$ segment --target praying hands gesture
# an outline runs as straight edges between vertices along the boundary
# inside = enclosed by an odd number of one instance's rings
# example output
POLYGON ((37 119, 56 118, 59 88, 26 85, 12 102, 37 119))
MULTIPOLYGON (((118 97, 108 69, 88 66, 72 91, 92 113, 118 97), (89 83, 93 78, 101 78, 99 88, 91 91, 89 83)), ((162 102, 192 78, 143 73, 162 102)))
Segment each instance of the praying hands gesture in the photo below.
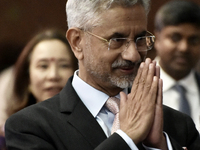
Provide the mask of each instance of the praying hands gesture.
POLYGON ((151 61, 148 57, 145 62, 142 62, 139 69, 131 90, 131 93, 127 95, 123 92, 120 93, 121 97, 120 106, 119 116, 120 124, 120 129, 126 133, 133 141, 136 145, 137 144, 142 141, 146 146, 151 147, 158 148, 163 150, 168 149, 165 137, 163 133, 163 121, 162 98, 162 81, 160 78, 160 72, 159 67, 156 66, 156 61, 151 61))

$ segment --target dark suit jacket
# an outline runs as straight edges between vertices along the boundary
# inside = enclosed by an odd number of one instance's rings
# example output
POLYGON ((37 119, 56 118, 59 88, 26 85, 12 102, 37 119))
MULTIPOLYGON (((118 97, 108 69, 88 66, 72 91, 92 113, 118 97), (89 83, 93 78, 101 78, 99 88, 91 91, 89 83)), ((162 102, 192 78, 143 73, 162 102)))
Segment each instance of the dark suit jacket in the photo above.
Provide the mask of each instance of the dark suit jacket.
MULTIPOLYGON (((61 92, 57 95, 50 99, 28 107, 18 112, 10 117, 7 121, 5 126, 6 142, 8 149, 11 150, 17 149, 30 150, 36 149, 43 150, 113 150, 130 150, 129 146, 125 142, 119 135, 115 133, 108 138, 107 138, 102 129, 96 120, 84 105, 76 93, 71 83, 72 78, 70 78, 67 84, 61 92)), ((174 150, 182 150, 181 146, 187 146, 189 150, 200 150, 200 140, 199 135, 191 119, 187 116, 174 110, 164 106, 164 130, 169 136, 173 146, 174 150)), ((139 149, 143 149, 139 143, 139 149)))

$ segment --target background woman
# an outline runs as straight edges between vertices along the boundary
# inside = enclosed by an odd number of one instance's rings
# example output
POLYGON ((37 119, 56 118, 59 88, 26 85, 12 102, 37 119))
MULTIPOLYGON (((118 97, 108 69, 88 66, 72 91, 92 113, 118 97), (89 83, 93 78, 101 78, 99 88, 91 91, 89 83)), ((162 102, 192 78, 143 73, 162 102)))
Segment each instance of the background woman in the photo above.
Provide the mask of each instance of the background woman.
POLYGON ((68 79, 78 67, 77 60, 72 52, 67 40, 66 41, 65 33, 57 30, 50 29, 39 33, 30 40, 25 47, 21 53, 14 67, 13 80, 13 86, 9 85, 9 89, 14 93, 6 96, 10 98, 7 102, 6 113, 7 117, 18 111, 23 108, 36 103, 47 99, 55 95, 60 92, 60 91, 65 85, 68 79))

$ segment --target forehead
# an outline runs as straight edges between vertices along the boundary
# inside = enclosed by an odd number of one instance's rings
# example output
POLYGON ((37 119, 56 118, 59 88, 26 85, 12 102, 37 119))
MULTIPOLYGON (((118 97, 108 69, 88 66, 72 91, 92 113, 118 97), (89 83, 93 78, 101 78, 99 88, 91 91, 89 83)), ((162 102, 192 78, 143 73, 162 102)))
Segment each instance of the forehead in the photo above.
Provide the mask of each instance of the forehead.
POLYGON ((51 59, 66 58, 70 58, 69 52, 69 48, 62 42, 58 40, 54 39, 52 40, 46 40, 42 41, 36 45, 33 49, 31 56, 31 60, 47 59, 51 59))
POLYGON ((106 29, 106 32, 114 32, 119 31, 132 33, 130 32, 141 32, 147 29, 147 19, 145 10, 143 6, 139 4, 137 4, 135 5, 130 7, 126 7, 116 6, 102 13, 100 17, 99 23, 100 25, 96 28, 93 30, 105 31, 106 29))
POLYGON ((200 27, 196 27, 195 25, 188 23, 186 23, 182 24, 174 26, 172 25, 164 27, 161 31, 161 34, 163 30, 163 33, 167 34, 171 34, 176 33, 186 36, 191 36, 196 35, 200 36, 200 27))

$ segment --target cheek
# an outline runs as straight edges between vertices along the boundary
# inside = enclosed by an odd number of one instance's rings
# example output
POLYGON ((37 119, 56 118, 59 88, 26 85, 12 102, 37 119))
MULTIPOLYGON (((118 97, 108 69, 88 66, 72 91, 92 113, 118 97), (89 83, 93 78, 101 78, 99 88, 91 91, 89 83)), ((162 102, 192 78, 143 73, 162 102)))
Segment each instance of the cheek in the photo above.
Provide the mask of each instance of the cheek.
POLYGON ((200 58, 200 47, 198 49, 197 47, 194 51, 193 49, 192 55, 197 58, 200 58))
POLYGON ((37 74, 37 72, 30 72, 30 85, 31 91, 33 94, 34 95, 38 94, 38 92, 39 94, 41 90, 42 92, 43 83, 44 81, 41 75, 37 74))
POLYGON ((72 69, 68 69, 64 71, 61 71, 60 74, 62 79, 61 83, 62 81, 63 85, 65 85, 69 78, 70 77, 74 74, 74 70, 71 68, 72 69))
POLYGON ((176 47, 175 43, 174 45, 170 40, 160 40, 156 42, 155 45, 156 50, 158 55, 162 57, 168 57, 172 56, 173 52, 175 52, 176 47))
POLYGON ((200 58, 200 48, 198 49, 193 51, 191 55, 191 60, 195 61, 194 62, 194 64, 198 62, 200 58))

